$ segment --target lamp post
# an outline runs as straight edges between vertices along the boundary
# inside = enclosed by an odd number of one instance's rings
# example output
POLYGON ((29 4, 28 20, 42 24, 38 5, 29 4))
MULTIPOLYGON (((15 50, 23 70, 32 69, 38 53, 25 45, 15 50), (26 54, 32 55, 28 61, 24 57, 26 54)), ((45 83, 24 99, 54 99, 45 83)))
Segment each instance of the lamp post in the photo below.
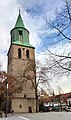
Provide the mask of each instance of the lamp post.
POLYGON ((7 117, 8 107, 8 82, 6 80, 6 110, 5 117, 7 117))

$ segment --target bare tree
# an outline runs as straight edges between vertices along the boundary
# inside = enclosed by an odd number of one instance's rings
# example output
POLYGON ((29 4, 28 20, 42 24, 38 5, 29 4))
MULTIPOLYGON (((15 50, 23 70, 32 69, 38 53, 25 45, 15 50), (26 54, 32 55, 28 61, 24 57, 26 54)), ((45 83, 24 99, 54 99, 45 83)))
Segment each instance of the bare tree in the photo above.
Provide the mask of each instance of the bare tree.
MULTIPOLYGON (((47 40, 51 41, 50 46, 54 46, 55 47, 59 45, 62 47, 60 48, 64 50, 61 51, 62 50, 56 51, 52 51, 51 48, 46 50, 48 51, 47 53, 49 56, 49 60, 47 57, 47 69, 52 72, 53 72, 54 75, 60 75, 60 76, 65 74, 67 76, 70 74, 71 70, 71 52, 70 48, 69 50, 66 50, 67 48, 68 47, 71 46, 71 31, 70 33, 71 29, 71 1, 69 0, 65 0, 64 3, 64 5, 59 12, 57 11, 56 10, 56 15, 55 17, 50 19, 49 21, 46 16, 45 18, 44 16, 45 23, 46 21, 46 25, 50 30, 50 35, 46 35, 48 36, 44 35, 47 37, 47 40), (67 46, 65 47, 63 46, 67 46), (64 47, 64 49, 62 48, 64 47)), ((45 29, 47 29, 46 27, 45 29)))
POLYGON ((48 72, 47 67, 42 63, 41 65, 41 62, 37 61, 36 64, 36 83, 38 91, 38 92, 39 94, 43 92, 44 94, 47 93, 45 94, 50 94, 51 93, 52 95, 52 89, 50 83, 50 79, 48 75, 48 72), (42 92, 39 93, 39 91, 40 91, 42 92), (39 89, 40 89, 40 90, 39 90, 39 89))
POLYGON ((5 98, 6 96, 5 92, 6 94, 6 86, 7 88, 6 84, 8 83, 9 89, 8 90, 9 96, 14 92, 18 91, 17 90, 17 85, 16 87, 17 79, 17 78, 11 75, 9 75, 5 72, 4 71, 0 71, 0 95, 3 94, 5 98))
POLYGON ((24 70, 23 73, 19 76, 15 76, 15 77, 11 75, 9 75, 5 72, 1 71, 0 74, 0 96, 3 95, 2 98, 4 95, 4 100, 6 97, 6 83, 8 82, 9 87, 8 90, 8 98, 12 99, 12 97, 14 97, 16 93, 21 93, 23 90, 23 85, 27 84, 25 85, 27 85, 28 81, 29 81, 31 85, 30 84, 30 89, 33 89, 35 91, 36 103, 36 109, 37 107, 38 102, 38 98, 42 93, 44 94, 48 94, 49 91, 52 95, 52 89, 50 85, 49 80, 47 73, 47 71, 46 67, 40 64, 40 62, 36 62, 36 66, 35 63, 35 62, 31 60, 29 60, 25 63, 27 64, 25 68, 24 66, 24 70))
POLYGON ((36 113, 38 110, 37 106, 38 108, 38 98, 42 93, 42 91, 44 95, 46 93, 47 95, 49 90, 50 91, 53 89, 50 87, 49 80, 47 74, 47 72, 45 68, 46 67, 42 67, 44 66, 40 64, 41 63, 37 61, 35 66, 35 62, 32 60, 28 60, 26 64, 27 64, 25 68, 24 66, 24 71, 23 72, 18 78, 19 87, 22 88, 17 90, 21 90, 17 92, 22 92, 23 88, 23 86, 26 82, 26 86, 28 81, 29 81, 31 85, 30 87, 32 88, 29 88, 35 90, 36 104, 36 113))

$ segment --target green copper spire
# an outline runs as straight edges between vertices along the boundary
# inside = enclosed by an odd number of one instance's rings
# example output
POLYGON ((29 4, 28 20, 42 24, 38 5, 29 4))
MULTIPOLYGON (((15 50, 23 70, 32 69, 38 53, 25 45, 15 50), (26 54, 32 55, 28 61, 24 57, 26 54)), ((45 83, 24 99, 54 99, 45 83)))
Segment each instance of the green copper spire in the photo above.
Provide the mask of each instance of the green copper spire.
POLYGON ((34 48, 29 42, 29 32, 25 27, 23 23, 23 21, 21 17, 20 10, 19 8, 19 14, 14 28, 12 29, 10 33, 11 35, 11 44, 20 45, 24 46, 25 47, 33 47, 34 48))
POLYGON ((19 14, 16 22, 15 27, 21 27, 25 28, 23 21, 20 14, 20 8, 19 10, 19 14))

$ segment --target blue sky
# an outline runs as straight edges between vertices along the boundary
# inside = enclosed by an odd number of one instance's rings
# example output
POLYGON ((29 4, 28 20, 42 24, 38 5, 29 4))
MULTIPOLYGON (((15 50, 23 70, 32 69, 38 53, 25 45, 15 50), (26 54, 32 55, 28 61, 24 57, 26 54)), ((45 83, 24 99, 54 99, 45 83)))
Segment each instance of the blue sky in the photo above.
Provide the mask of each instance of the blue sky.
MULTIPOLYGON (((38 55, 42 60, 43 56, 41 51, 46 47, 45 45, 49 46, 49 37, 48 40, 43 37, 45 36, 42 36, 44 33, 45 20, 42 18, 47 16, 48 19, 52 16, 54 19, 55 13, 56 8, 60 10, 60 8, 63 4, 63 1, 61 0, 4 0, 6 1, 0 0, 0 64, 4 65, 3 66, 3 69, 6 70, 7 70, 7 52, 9 48, 10 44, 10 30, 14 27, 18 14, 19 8, 20 6, 21 14, 22 18, 27 29, 29 30, 30 34, 30 43, 34 46, 37 53, 41 53, 39 54, 41 55, 35 54, 38 55)), ((51 33, 50 32, 49 28, 47 31, 47 34, 51 33)), ((52 49, 53 51, 53 48, 52 49)), ((64 83, 63 84, 64 86, 64 83)))
POLYGON ((5 66, 6 61, 5 61, 8 49, 10 45, 10 31, 14 26, 18 15, 18 11, 19 7, 20 7, 23 20, 26 27, 30 32, 30 43, 34 46, 37 48, 35 49, 39 51, 38 47, 39 48, 40 47, 42 40, 40 37, 40 33, 43 34, 43 28, 45 23, 43 19, 43 16, 48 15, 48 17, 49 19, 49 16, 54 15, 55 8, 61 6, 62 3, 61 0, 33 0, 5 0, 4 2, 1 0, 0 1, 0 40, 1 38, 0 47, 1 45, 0 50, 0 54, 1 56, 0 63, 4 64, 3 65, 3 67, 6 71, 6 64, 5 66))

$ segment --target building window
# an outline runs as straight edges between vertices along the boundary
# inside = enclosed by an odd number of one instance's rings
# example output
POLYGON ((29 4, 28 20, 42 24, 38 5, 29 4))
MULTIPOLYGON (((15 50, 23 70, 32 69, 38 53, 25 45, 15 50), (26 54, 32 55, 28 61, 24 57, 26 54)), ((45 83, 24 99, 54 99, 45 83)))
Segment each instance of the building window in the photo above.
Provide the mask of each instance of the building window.
POLYGON ((22 107, 21 103, 19 107, 22 108, 22 107))
POLYGON ((26 98, 26 94, 24 94, 24 98, 26 98))
POLYGON ((29 50, 26 50, 26 55, 28 59, 29 57, 29 50))
POLYGON ((23 31, 21 30, 19 30, 19 41, 21 41, 22 43, 23 37, 23 31))
POLYGON ((23 35, 23 34, 22 30, 19 30, 19 35, 23 35))
POLYGON ((21 49, 19 47, 18 52, 18 58, 21 58, 21 49))

